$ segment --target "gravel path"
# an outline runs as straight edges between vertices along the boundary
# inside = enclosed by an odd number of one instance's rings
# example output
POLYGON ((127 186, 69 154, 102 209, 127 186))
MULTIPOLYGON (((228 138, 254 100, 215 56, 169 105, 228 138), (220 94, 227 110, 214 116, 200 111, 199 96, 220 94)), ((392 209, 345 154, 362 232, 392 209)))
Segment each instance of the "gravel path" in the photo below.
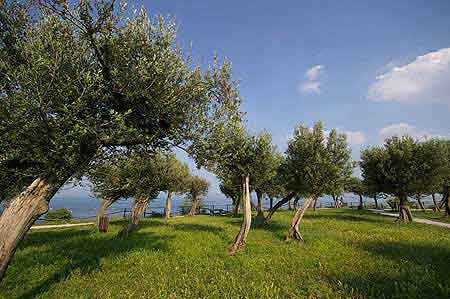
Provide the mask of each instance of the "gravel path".
MULTIPOLYGON (((450 224, 448 223, 444 223, 430 220, 426 219, 418 218, 413 218, 413 221, 419 223, 433 225, 448 228, 450 228, 450 224)), ((398 217, 398 215, 399 214, 386 212, 383 210, 369 209, 369 211, 385 216, 396 217, 398 217)))

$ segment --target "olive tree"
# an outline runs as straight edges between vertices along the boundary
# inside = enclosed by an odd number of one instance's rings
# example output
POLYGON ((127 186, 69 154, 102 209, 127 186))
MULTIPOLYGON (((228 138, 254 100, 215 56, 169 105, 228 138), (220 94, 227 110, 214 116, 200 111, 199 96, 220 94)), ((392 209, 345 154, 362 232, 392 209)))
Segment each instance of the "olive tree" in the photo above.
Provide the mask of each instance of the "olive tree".
POLYGON ((363 209, 363 197, 366 193, 367 195, 367 190, 366 186, 362 180, 360 178, 356 177, 350 177, 346 183, 346 191, 349 192, 353 193, 359 197, 359 202, 358 209, 363 209))
POLYGON ((233 211, 232 215, 236 217, 239 212, 239 210, 241 203, 242 191, 242 187, 240 183, 240 178, 235 176, 229 176, 225 177, 219 177, 220 181, 220 183, 219 187, 221 192, 228 198, 232 200, 233 210, 233 211))
POLYGON ((326 138, 321 122, 315 124, 313 128, 308 128, 300 124, 295 130, 292 139, 289 141, 286 153, 286 171, 288 180, 287 185, 288 190, 305 197, 304 203, 302 208, 297 210, 292 220, 286 239, 304 240, 299 230, 299 225, 307 208, 319 197, 329 192, 330 187, 327 183, 338 181, 338 177, 344 177, 341 182, 344 182, 346 177, 351 173, 350 149, 348 147, 345 134, 338 134, 333 128, 326 138))
POLYGON ((188 198, 191 202, 191 206, 189 211, 188 216, 194 216, 199 208, 201 199, 208 193, 209 185, 209 184, 205 179, 198 176, 192 176, 187 179, 188 194, 188 198))
POLYGON ((216 62, 204 72, 200 67, 194 67, 190 57, 175 45, 176 25, 162 17, 150 18, 144 10, 126 16, 125 6, 117 7, 114 2, 92 1, 73 2, 44 0, 30 10, 24 9, 25 18, 17 17, 16 9, 1 1, 0 70, 0 95, 1 127, 0 152, 3 165, 9 165, 19 158, 24 167, 7 169, 17 172, 9 177, 17 177, 21 170, 34 168, 21 187, 8 197, 8 203, 0 218, 0 279, 3 277, 17 245, 37 218, 48 210, 48 203, 61 186, 78 173, 83 172, 102 148, 138 146, 165 148, 175 145, 195 143, 213 121, 217 110, 225 106, 230 111, 238 109, 240 102, 234 97, 236 85, 231 79, 230 65, 216 62))
POLYGON ((171 153, 162 157, 162 161, 161 186, 161 191, 164 191, 166 194, 165 207, 165 219, 169 219, 171 215, 171 199, 172 195, 185 193, 189 191, 189 179, 190 173, 188 165, 185 163, 183 163, 176 158, 175 154, 171 153))

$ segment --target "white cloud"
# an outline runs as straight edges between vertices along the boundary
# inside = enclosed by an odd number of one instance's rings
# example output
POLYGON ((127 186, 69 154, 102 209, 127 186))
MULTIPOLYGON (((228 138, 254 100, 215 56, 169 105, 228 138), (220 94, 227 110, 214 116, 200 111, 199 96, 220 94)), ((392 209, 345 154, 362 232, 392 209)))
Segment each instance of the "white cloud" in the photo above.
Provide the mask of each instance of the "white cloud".
POLYGON ((344 132, 347 136, 347 140, 350 145, 362 145, 366 140, 365 134, 363 132, 359 131, 344 131, 344 132))
POLYGON ((320 93, 321 91, 321 87, 320 82, 314 81, 307 81, 309 82, 305 82, 300 85, 300 90, 305 93, 320 93))
POLYGON ((306 71, 306 77, 310 80, 316 80, 319 75, 324 68, 324 66, 322 65, 315 65, 306 71))
POLYGON ((315 93, 317 94, 321 92, 321 84, 318 80, 319 75, 323 72, 324 66, 322 65, 315 65, 306 71, 305 74, 307 80, 303 82, 299 85, 299 90, 304 93, 315 93))
POLYGON ((425 140, 429 138, 434 138, 434 137, 438 138, 443 137, 442 135, 434 134, 425 130, 418 129, 414 126, 403 122, 402 123, 392 124, 387 126, 383 128, 379 131, 380 142, 383 142, 387 138, 394 136, 410 136, 416 139, 421 140, 425 140))
POLYGON ((410 63, 405 65, 391 68, 390 70, 376 77, 376 82, 370 86, 368 95, 369 99, 376 101, 397 101, 401 102, 422 101, 426 102, 437 101, 449 101, 450 87, 450 48, 444 48, 435 52, 431 52, 418 57, 410 63))

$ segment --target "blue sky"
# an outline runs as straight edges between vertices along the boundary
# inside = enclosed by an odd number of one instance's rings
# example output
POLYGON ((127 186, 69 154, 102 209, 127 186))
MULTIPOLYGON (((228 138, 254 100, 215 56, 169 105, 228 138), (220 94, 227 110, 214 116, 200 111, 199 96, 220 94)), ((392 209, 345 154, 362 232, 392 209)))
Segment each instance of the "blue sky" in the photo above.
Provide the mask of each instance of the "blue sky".
MULTIPOLYGON (((192 42, 194 55, 202 63, 208 63, 215 53, 231 60, 235 78, 241 81, 240 92, 244 101, 243 108, 247 113, 247 125, 252 132, 257 132, 265 128, 271 132, 275 143, 283 150, 294 126, 299 123, 310 125, 319 120, 323 121, 327 128, 336 128, 348 134, 355 159, 362 147, 377 144, 385 137, 397 134, 409 134, 419 138, 426 136, 450 136, 450 0, 343 1, 212 1, 160 0, 156 1, 129 1, 129 7, 136 8, 143 6, 152 14, 173 15, 180 27, 178 40, 181 46, 186 47, 192 42)), ((200 172, 214 183, 210 196, 218 196, 217 184, 210 174, 200 172)), ((76 194, 76 189, 68 192, 76 194)))

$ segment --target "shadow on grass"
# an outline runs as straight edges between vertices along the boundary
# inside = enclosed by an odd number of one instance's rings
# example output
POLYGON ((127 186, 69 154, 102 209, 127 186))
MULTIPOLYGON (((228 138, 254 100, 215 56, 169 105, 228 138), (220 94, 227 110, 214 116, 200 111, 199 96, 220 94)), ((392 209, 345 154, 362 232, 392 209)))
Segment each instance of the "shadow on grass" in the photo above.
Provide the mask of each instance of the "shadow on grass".
POLYGON ((215 233, 213 234, 222 233, 224 230, 222 228, 215 226, 211 225, 197 224, 183 223, 179 223, 181 224, 175 224, 171 225, 172 228, 176 230, 188 232, 197 232, 199 231, 204 232, 215 233))
POLYGON ((26 254, 20 256, 20 263, 18 267, 22 268, 20 273, 26 273, 28 268, 31 268, 37 264, 45 266, 54 264, 65 263, 61 268, 36 286, 22 294, 20 298, 24 299, 33 298, 47 291, 56 284, 66 279, 75 269, 84 275, 101 268, 101 259, 106 257, 111 258, 123 255, 130 251, 135 249, 152 250, 168 250, 168 242, 175 237, 155 235, 149 232, 141 233, 137 231, 124 240, 112 239, 110 235, 102 235, 101 237, 92 230, 74 230, 39 232, 29 234, 23 247, 31 246, 34 244, 46 243, 49 249, 44 252, 31 250, 26 254))
POLYGON ((345 213, 321 214, 306 214, 304 215, 304 219, 310 219, 311 221, 318 220, 338 220, 355 222, 378 223, 384 222, 381 217, 378 219, 374 217, 367 217, 374 214, 369 214, 369 212, 354 212, 350 214, 345 213))
POLYGON ((333 274, 328 277, 334 286, 344 286, 347 291, 354 291, 358 295, 354 298, 450 298, 450 280, 448 277, 448 264, 450 260, 450 250, 448 247, 429 244, 414 244, 406 242, 392 241, 371 241, 369 242, 362 242, 357 246, 366 251, 377 255, 383 258, 393 260, 395 263, 391 269, 380 269, 380 271, 370 272, 359 271, 358 274, 352 273, 346 273, 342 275, 333 274))

